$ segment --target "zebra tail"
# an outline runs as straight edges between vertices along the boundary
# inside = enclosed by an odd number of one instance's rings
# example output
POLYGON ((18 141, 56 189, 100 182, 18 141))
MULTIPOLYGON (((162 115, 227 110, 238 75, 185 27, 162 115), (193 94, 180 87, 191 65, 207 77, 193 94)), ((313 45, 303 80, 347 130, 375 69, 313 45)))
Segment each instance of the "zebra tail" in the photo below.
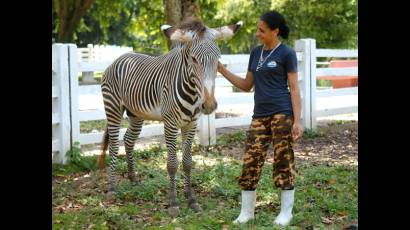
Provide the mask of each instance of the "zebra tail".
POLYGON ((106 150, 107 150, 109 138, 108 131, 108 126, 106 126, 106 128, 104 132, 103 137, 101 151, 102 151, 100 155, 98 156, 97 163, 99 169, 102 170, 104 169, 105 165, 106 150))

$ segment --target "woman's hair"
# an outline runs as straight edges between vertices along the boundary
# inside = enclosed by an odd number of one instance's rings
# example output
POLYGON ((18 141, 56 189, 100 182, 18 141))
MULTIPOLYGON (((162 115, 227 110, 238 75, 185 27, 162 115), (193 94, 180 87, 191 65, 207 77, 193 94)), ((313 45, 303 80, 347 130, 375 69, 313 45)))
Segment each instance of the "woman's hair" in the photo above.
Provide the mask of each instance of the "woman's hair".
POLYGON ((278 35, 285 39, 287 39, 290 31, 288 26, 286 24, 285 18, 279 13, 276 11, 271 11, 264 13, 260 18, 260 20, 264 21, 268 26, 269 28, 273 30, 277 28, 279 28, 279 32, 278 35))

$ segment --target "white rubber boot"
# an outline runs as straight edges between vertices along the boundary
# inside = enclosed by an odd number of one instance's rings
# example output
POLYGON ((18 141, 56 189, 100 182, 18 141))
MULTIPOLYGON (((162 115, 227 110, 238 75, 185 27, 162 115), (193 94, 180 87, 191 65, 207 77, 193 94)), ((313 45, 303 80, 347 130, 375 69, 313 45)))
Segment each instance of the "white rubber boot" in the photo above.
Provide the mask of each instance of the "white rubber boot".
POLYGON ((250 220, 253 219, 254 219, 254 213, 256 202, 256 190, 252 191, 248 191, 242 190, 242 196, 241 211, 239 217, 235 220, 233 222, 234 224, 238 224, 245 223, 250 220))
POLYGON ((282 190, 281 193, 281 209, 280 213, 275 220, 274 223, 275 224, 279 225, 284 226, 288 225, 292 218, 292 210, 294 202, 294 189, 292 190, 282 190))

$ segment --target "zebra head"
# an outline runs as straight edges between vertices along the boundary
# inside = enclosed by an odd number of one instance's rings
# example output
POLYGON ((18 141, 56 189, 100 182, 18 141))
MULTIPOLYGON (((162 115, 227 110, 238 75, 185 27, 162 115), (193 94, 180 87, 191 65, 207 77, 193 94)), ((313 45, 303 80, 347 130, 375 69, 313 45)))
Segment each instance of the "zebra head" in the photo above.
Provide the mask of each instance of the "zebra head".
POLYGON ((161 26, 161 29, 166 36, 172 41, 174 46, 184 46, 189 48, 189 58, 190 68, 193 73, 192 75, 197 77, 198 84, 201 88, 200 93, 202 113, 209 114, 216 110, 217 104, 214 94, 215 92, 215 80, 217 73, 217 68, 218 60, 221 56, 221 52, 216 42, 218 40, 225 40, 231 38, 238 30, 242 25, 242 21, 232 25, 228 25, 216 28, 210 28, 206 26, 200 21, 196 19, 189 19, 176 27, 165 25, 161 26))

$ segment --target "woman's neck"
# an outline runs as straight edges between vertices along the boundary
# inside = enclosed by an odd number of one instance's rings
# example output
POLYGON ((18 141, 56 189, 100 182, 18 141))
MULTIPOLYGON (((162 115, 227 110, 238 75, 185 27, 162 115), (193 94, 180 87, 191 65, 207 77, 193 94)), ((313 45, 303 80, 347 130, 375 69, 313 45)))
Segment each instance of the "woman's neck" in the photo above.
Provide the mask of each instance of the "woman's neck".
POLYGON ((267 44, 264 44, 264 49, 266 50, 270 50, 276 47, 280 42, 278 39, 276 39, 271 42, 267 44))

